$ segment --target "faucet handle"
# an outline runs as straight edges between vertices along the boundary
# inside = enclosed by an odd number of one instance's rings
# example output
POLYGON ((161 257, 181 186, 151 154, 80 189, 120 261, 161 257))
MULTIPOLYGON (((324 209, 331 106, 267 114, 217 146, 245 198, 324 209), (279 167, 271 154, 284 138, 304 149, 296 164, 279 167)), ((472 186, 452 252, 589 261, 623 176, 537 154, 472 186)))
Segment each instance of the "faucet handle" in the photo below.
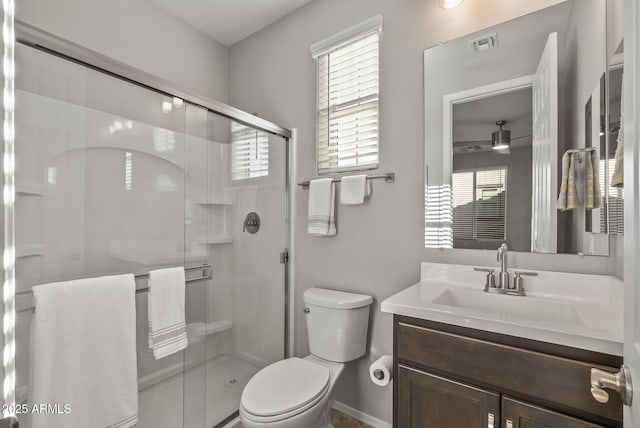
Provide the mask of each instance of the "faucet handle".
POLYGON ((517 276, 523 275, 530 276, 538 276, 538 274, 537 272, 521 271, 514 271, 514 274, 517 276))
POLYGON ((485 287, 485 291, 489 291, 489 289, 492 289, 496 288, 494 269, 488 268, 479 268, 475 267, 473 271, 483 272, 487 272, 485 287))
POLYGON ((521 296, 525 296, 525 291, 523 285, 522 275, 531 276, 536 276, 539 274, 535 272, 519 271, 514 271, 515 277, 513 282, 514 286, 510 291, 509 289, 509 294, 521 296))

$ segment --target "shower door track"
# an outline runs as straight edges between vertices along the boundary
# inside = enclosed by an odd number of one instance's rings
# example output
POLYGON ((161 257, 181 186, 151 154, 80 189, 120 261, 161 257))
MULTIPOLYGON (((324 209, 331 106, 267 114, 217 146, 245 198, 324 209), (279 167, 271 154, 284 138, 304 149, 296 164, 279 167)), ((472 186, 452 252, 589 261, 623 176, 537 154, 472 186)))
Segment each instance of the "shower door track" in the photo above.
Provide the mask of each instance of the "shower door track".
POLYGON ((269 133, 283 137, 288 140, 293 135, 291 130, 221 102, 207 98, 183 88, 173 83, 94 51, 61 38, 18 20, 15 23, 16 42, 41 50, 137 85, 162 94, 180 98, 189 103, 199 106, 235 121, 269 133))

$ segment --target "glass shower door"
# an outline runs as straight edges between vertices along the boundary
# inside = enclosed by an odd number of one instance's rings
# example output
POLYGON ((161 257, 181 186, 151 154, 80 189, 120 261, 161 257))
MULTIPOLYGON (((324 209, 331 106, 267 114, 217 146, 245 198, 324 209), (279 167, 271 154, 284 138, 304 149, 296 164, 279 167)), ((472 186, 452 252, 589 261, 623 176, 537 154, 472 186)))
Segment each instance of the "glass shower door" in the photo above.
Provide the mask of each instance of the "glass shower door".
MULTIPOLYGON (((33 316, 31 288, 36 285, 91 276, 125 273, 138 274, 137 288, 146 288, 144 274, 153 269, 175 266, 195 267, 187 271, 186 314, 188 345, 186 349, 156 361, 148 345, 147 292, 136 293, 139 428, 210 428, 219 426, 237 414, 242 388, 259 369, 284 357, 285 337, 285 265, 280 262, 280 254, 287 246, 287 141, 174 97, 161 94, 28 46, 17 45, 16 239, 17 313, 17 403, 27 403, 32 384, 29 333, 33 316)), ((29 420, 21 420, 21 427, 29 427, 29 420)))
MULTIPOLYGON (((16 208, 17 266, 17 366, 18 402, 26 403, 35 379, 29 379, 31 359, 29 333, 33 317, 30 287, 50 282, 120 273, 146 274, 150 269, 185 265, 186 135, 186 108, 179 100, 159 94, 32 48, 17 45, 17 149, 16 154, 18 191, 16 208)), ((142 290, 136 294, 139 409, 139 427, 182 427, 185 359, 188 352, 179 352, 156 361, 148 345, 147 293, 142 290)), ((147 287, 146 278, 136 280, 138 289, 147 287)), ((21 418, 21 427, 30 425, 28 419, 21 418)))
MULTIPOLYGON (((280 254, 286 246, 287 232, 286 199, 286 140, 257 130, 212 112, 207 112, 207 149, 208 173, 206 198, 194 206, 194 217, 202 216, 206 224, 205 246, 207 251, 207 262, 213 267, 213 274, 206 291, 207 322, 204 328, 206 348, 206 392, 205 397, 206 428, 220 425, 236 414, 243 388, 252 376, 261 368, 284 357, 284 339, 285 265, 280 263, 280 254), (251 212, 251 218, 259 218, 259 228, 253 229, 244 221, 251 212)), ((191 399, 186 393, 185 400, 191 399)))

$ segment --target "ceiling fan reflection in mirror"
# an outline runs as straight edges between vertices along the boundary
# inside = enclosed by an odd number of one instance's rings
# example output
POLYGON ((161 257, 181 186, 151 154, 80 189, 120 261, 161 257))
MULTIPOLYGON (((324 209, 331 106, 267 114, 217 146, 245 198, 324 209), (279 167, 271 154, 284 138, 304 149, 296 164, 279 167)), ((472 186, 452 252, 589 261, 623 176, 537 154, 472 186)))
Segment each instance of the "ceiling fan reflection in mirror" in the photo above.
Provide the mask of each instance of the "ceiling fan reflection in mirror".
POLYGON ((491 139, 485 140, 455 141, 453 144, 453 152, 461 154, 473 152, 494 150, 498 153, 506 155, 510 154, 510 148, 512 147, 512 143, 518 146, 524 146, 528 145, 527 141, 522 141, 522 144, 517 143, 521 140, 530 140, 533 135, 524 135, 512 138, 510 130, 503 129, 507 122, 504 120, 499 120, 495 122, 499 129, 491 133, 491 139))

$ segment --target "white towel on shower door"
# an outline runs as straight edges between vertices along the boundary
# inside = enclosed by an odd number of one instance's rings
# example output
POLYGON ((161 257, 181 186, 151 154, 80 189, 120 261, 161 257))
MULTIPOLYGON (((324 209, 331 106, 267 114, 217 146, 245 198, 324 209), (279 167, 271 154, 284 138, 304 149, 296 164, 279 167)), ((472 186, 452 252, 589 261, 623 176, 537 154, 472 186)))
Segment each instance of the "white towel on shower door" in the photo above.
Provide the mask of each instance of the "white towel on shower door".
POLYGON ((165 269, 153 270, 149 273, 148 313, 149 327, 149 346, 157 360, 186 348, 188 344, 185 317, 185 274, 183 266, 165 269))
POLYGON ((42 413, 30 413, 30 428, 102 428, 109 427, 128 428, 137 424, 138 400, 136 348, 135 281, 132 274, 83 279, 42 285, 33 288, 35 311, 32 325, 31 340, 30 411, 34 406, 57 405, 57 413, 52 413, 52 408, 42 413))

